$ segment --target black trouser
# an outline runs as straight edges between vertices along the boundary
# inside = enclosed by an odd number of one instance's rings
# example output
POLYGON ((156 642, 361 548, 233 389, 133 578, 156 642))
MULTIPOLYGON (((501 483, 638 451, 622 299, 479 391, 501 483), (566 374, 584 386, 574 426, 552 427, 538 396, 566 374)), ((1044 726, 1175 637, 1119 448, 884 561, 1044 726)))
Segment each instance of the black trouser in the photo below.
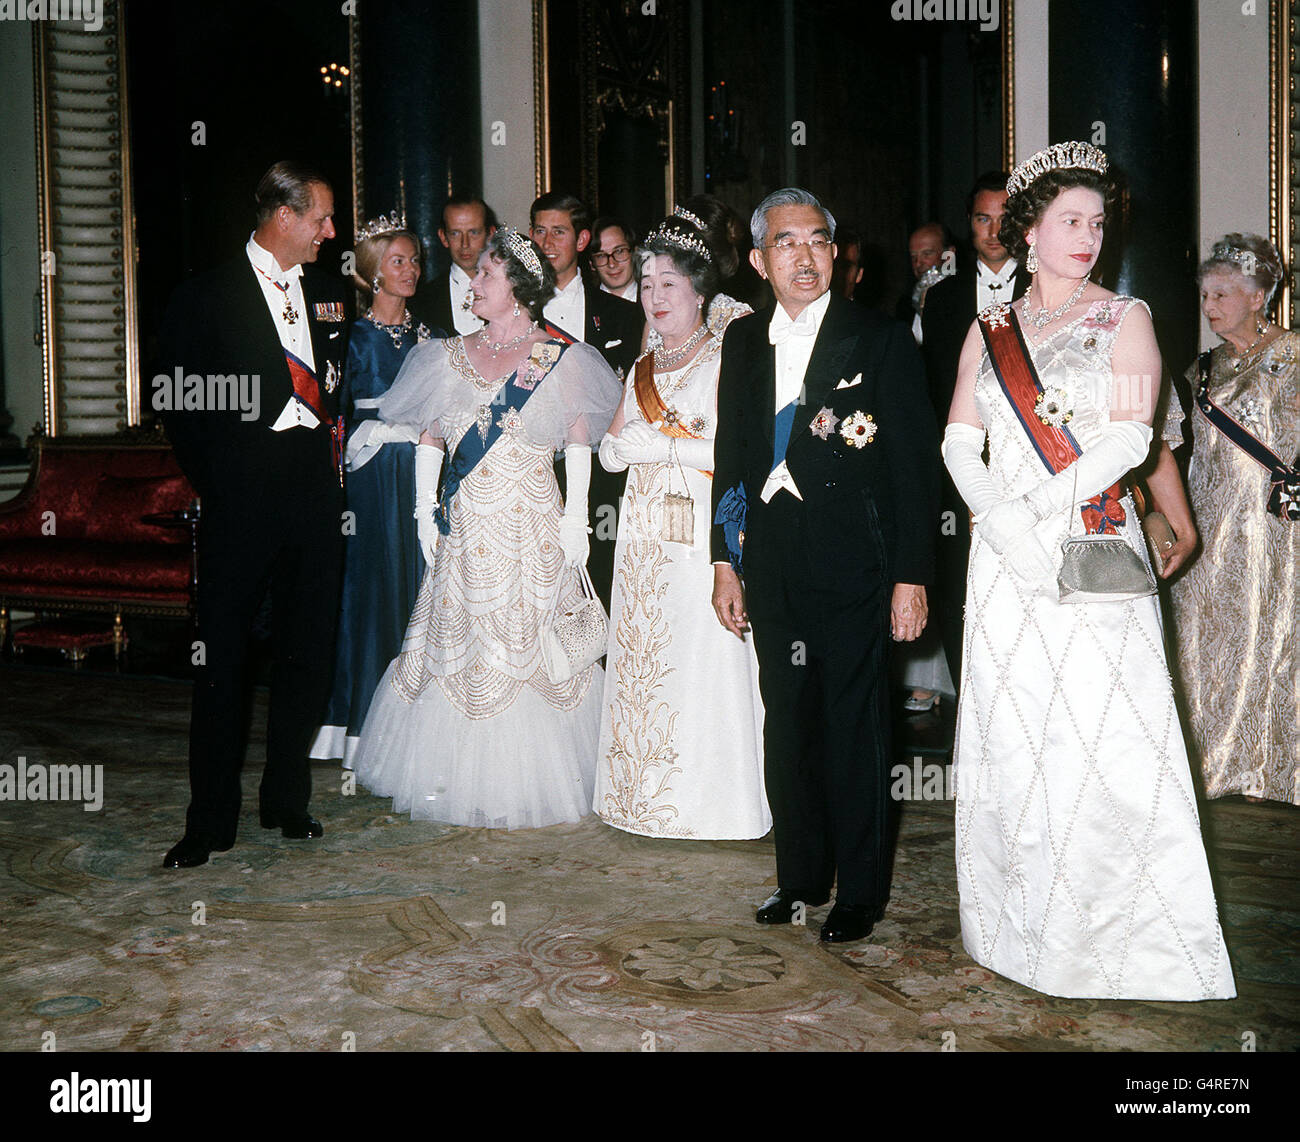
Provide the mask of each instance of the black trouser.
POLYGON ((779 886, 823 896, 837 880, 836 900, 849 905, 884 905, 889 889, 887 659, 890 586, 882 580, 880 558, 863 560, 853 547, 860 544, 878 551, 881 542, 874 517, 861 523, 856 545, 828 550, 822 522, 812 527, 801 504, 780 504, 786 493, 777 493, 761 533, 747 540, 746 559, 757 544, 764 544, 762 563, 746 575, 746 605, 752 623, 764 707, 765 782, 773 819, 779 886), (779 546, 764 540, 781 533, 779 546))
POLYGON ((945 471, 942 477, 944 481, 943 513, 952 512, 951 520, 943 520, 936 548, 936 589, 932 609, 939 624, 943 645, 954 686, 959 692, 964 630, 964 611, 971 540, 968 509, 951 483, 950 478, 945 471))
MULTIPOLYGON (((205 661, 196 668, 190 735, 191 802, 187 814, 187 833, 220 844, 234 843, 240 807, 240 771, 243 759, 250 632, 268 585, 271 593, 273 654, 267 733, 267 759, 260 787, 260 805, 276 814, 305 814, 312 789, 307 753, 328 701, 342 555, 342 497, 336 480, 276 478, 257 489, 226 489, 203 498, 199 540, 198 630, 205 661)), ((317 442, 297 439, 292 446, 304 452, 318 474, 321 457, 317 442)))

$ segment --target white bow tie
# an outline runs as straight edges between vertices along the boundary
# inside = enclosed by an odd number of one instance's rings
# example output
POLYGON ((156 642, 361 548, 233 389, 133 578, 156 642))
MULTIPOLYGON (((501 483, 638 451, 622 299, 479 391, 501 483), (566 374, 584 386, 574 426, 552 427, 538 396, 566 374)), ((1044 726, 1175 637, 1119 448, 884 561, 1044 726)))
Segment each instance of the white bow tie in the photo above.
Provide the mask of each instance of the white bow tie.
POLYGON ((778 308, 769 325, 768 336, 771 345, 785 344, 791 337, 816 336, 817 328, 814 315, 810 307, 803 310, 797 318, 791 319, 782 307, 778 308))

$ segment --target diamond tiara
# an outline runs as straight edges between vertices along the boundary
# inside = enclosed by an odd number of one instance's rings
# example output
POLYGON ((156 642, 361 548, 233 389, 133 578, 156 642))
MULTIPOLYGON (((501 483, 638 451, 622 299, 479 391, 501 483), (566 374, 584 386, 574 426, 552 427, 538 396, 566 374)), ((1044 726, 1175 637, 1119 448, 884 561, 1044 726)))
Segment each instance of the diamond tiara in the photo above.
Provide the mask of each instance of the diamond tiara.
POLYGON ((672 213, 676 217, 684 219, 702 233, 707 230, 702 220, 696 215, 681 206, 675 206, 672 213))
POLYGON ((377 237, 384 234, 406 229, 406 217, 404 211, 400 215, 395 209, 389 216, 381 215, 375 219, 366 223, 358 229, 356 236, 357 242, 377 237))
MULTIPOLYGON (((707 246, 699 236, 682 233, 678 228, 670 228, 671 217, 655 228, 646 238, 646 246, 657 239, 668 245, 694 253, 711 264, 713 259, 707 246)), ((676 215, 684 220, 686 215, 676 215)))
POLYGON ((1107 157, 1098 147, 1086 142, 1074 141, 1054 144, 1038 152, 1014 168, 1006 184, 1007 194, 1015 194, 1025 189, 1038 178, 1049 171, 1060 169, 1086 169, 1103 174, 1107 172, 1109 165, 1107 157))
POLYGON ((498 231, 510 250, 515 256, 537 280, 539 284, 543 284, 544 278, 541 264, 530 240, 517 230, 508 226, 501 226, 498 231))

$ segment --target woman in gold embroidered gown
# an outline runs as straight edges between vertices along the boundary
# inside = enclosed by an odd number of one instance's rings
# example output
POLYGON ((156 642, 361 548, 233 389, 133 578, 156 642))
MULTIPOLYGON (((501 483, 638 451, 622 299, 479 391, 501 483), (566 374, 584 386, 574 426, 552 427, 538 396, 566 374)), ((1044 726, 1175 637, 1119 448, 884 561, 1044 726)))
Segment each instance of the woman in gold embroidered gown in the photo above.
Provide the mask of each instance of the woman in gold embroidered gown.
MULTIPOLYGON (((1172 602, 1179 671, 1186 699, 1189 728, 1209 798, 1236 794, 1300 804, 1300 696, 1297 692, 1297 599, 1300 595, 1300 523, 1269 512, 1270 473, 1217 429, 1198 407, 1192 415, 1192 457, 1187 486, 1204 544, 1200 557, 1173 587, 1172 602)), ((1208 397, 1283 461, 1293 465, 1300 447, 1300 337, 1268 321, 1267 308, 1283 272, 1275 247, 1260 236, 1232 233, 1219 240, 1199 271, 1202 311, 1223 343, 1210 353, 1208 397)), ((1200 381, 1199 361, 1186 373, 1195 393, 1200 381)))
MULTIPOLYGON (((762 712, 753 644, 735 639, 712 618, 709 505, 722 331, 713 312, 718 279, 712 253, 699 227, 680 214, 666 219, 645 241, 639 264, 640 298, 657 345, 641 358, 627 380, 624 401, 600 447, 600 461, 609 471, 629 470, 620 513, 594 809, 609 825, 646 836, 698 839, 740 839, 764 836, 772 825, 763 787, 762 712)), ((729 315, 748 311, 726 299, 729 315)))
POLYGON ((578 566, 588 557, 587 497, 592 451, 612 419, 621 393, 616 376, 592 347, 551 337, 539 327, 543 306, 554 291, 554 272, 534 243, 504 227, 489 241, 472 284, 474 313, 487 323, 478 333, 425 343, 412 350, 378 411, 384 422, 415 425, 422 431, 415 466, 417 528, 428 566, 400 653, 381 680, 361 731, 354 767, 361 782, 413 817, 474 826, 518 828, 573 821, 590 812, 602 685, 602 670, 595 664, 565 682, 552 683, 541 660, 540 633, 556 606, 573 602, 580 593, 578 566), (565 453, 568 500, 562 503, 552 461, 560 449, 565 453), (441 501, 435 494, 445 446, 450 456, 441 501))

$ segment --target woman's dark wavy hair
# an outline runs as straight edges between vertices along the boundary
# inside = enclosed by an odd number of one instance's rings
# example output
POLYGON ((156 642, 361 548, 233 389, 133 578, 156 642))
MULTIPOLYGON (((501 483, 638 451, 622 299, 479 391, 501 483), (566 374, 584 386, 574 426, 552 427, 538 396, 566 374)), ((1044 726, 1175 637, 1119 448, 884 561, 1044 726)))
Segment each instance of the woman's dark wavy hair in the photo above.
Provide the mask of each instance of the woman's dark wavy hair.
POLYGON ((513 297, 522 306, 527 309, 531 319, 540 323, 543 319, 543 307, 555 295, 556 287, 553 267, 537 245, 529 240, 540 264, 542 273, 541 283, 512 250, 502 230, 496 230, 487 242, 485 250, 495 261, 504 266, 513 297))
POLYGON ((1104 174, 1082 168, 1066 168, 1046 172, 1023 190, 1009 196, 1006 201, 999 236, 1010 255, 1023 266, 1028 248, 1023 235, 1040 221, 1047 208, 1062 191, 1080 186, 1102 194, 1105 220, 1110 223, 1119 197, 1118 183, 1110 173, 1104 174))
POLYGON ((707 319, 709 305, 720 289, 720 278, 716 264, 708 259, 672 241, 672 237, 692 238, 703 243, 710 248, 707 238, 699 229, 678 216, 670 216, 661 222, 643 243, 637 255, 636 277, 639 285, 650 259, 642 255, 664 255, 669 257, 677 271, 690 279, 693 290, 704 298, 703 316, 707 319))

